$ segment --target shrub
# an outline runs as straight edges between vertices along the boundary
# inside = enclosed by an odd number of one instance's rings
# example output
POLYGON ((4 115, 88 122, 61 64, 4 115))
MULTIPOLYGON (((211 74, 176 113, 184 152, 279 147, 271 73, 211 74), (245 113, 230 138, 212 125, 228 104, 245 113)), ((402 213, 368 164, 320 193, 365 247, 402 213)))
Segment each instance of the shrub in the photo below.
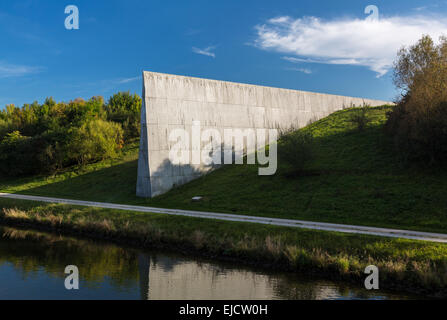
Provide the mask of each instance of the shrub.
POLYGON ((306 131, 301 130, 282 137, 279 144, 279 154, 280 160, 287 163, 292 173, 297 173, 303 170, 303 169, 314 157, 314 149, 313 151, 314 140, 312 134, 306 131))
POLYGON ((10 122, 6 119, 4 119, 0 117, 0 142, 6 134, 10 131, 11 126, 10 122))
POLYGON ((48 131, 43 134, 33 138, 40 147, 36 152, 37 159, 40 164, 40 169, 38 173, 53 173, 58 170, 68 166, 74 164, 73 160, 68 159, 67 154, 67 146, 69 139, 68 130, 64 128, 59 128, 55 130, 48 131))
POLYGON ((84 165, 91 162, 112 158, 117 156, 118 152, 123 146, 123 131, 120 124, 99 120, 93 120, 84 124, 79 128, 71 129, 69 133, 71 140, 68 145, 68 157, 71 159, 75 159, 79 165, 84 165))
POLYGON ((353 109, 352 113, 349 120, 355 125, 359 131, 363 131, 369 122, 371 122, 371 119, 369 115, 369 111, 370 107, 368 104, 364 104, 362 107, 353 109))
POLYGON ((402 98, 392 112, 388 114, 388 119, 386 127, 387 131, 393 138, 396 148, 403 159, 424 161, 430 164, 446 162, 447 154, 447 38, 441 38, 439 44, 435 45, 432 39, 428 36, 424 36, 418 43, 409 48, 404 48, 399 52, 395 67, 394 82, 403 92, 402 98))
POLYGON ((38 164, 36 163, 33 151, 33 142, 31 137, 22 136, 18 130, 11 133, 8 133, 0 143, 0 172, 4 175, 22 175, 31 173, 35 171, 38 164))
POLYGON ((27 137, 22 135, 17 131, 7 134, 0 144, 0 173, 4 176, 17 176, 30 175, 38 173, 50 173, 62 167, 64 163, 65 150, 64 145, 57 141, 53 133, 49 133, 33 137, 27 137))
POLYGON ((388 113, 388 119, 386 127, 387 131, 392 135, 394 144, 397 150, 404 161, 425 161, 430 165, 438 162, 440 163, 447 158, 447 101, 432 107, 425 106, 424 110, 410 110, 411 105, 404 102, 397 105, 392 112, 388 113))

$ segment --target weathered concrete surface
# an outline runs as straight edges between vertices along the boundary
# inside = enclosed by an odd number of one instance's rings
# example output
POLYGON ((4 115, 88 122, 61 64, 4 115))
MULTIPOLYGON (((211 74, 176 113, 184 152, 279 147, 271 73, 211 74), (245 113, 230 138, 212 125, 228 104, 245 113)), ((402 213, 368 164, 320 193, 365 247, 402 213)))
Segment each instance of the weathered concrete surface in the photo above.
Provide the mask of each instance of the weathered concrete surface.
POLYGON ((143 72, 143 102, 141 126, 141 136, 138 172, 137 195, 143 197, 152 197, 162 194, 174 187, 188 182, 204 174, 213 168, 205 165, 173 165, 169 160, 169 152, 174 143, 169 143, 169 134, 174 129, 182 128, 190 133, 193 121, 200 121, 203 129, 215 128, 223 135, 224 128, 245 129, 287 129, 292 126, 300 128, 305 126, 312 120, 317 120, 345 107, 358 106, 366 103, 372 106, 382 105, 390 102, 275 88, 172 75, 149 72, 143 72))
POLYGON ((83 206, 122 210, 139 212, 154 213, 178 216, 183 216, 216 220, 244 222, 280 226, 302 228, 307 229, 370 235, 417 240, 421 240, 434 242, 447 243, 447 234, 422 232, 406 230, 382 228, 363 226, 347 225, 328 223, 307 221, 284 219, 230 214, 207 212, 184 210, 156 208, 150 207, 126 205, 107 203, 85 201, 64 199, 14 194, 0 193, 0 198, 5 198, 50 203, 54 203, 83 206))

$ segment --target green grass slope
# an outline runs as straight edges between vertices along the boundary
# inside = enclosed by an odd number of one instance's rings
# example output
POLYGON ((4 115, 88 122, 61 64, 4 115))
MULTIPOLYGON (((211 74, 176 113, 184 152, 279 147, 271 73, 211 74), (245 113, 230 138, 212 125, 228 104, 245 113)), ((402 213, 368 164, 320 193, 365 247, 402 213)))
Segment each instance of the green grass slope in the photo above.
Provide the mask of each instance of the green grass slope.
POLYGON ((96 164, 83 169, 74 169, 55 176, 8 180, 3 178, 0 183, 0 192, 7 192, 119 203, 232 213, 350 224, 356 224, 447 233, 447 169, 428 169, 402 167, 393 154, 391 143, 383 133, 383 126, 386 120, 386 112, 392 107, 377 107, 371 109, 370 114, 373 120, 364 131, 359 132, 349 120, 352 110, 342 110, 301 130, 310 130, 316 138, 316 159, 307 169, 312 174, 291 178, 285 174, 285 168, 280 160, 277 174, 273 176, 257 176, 257 166, 247 165, 233 165, 225 167, 188 184, 175 189, 166 194, 153 199, 140 199, 135 196, 137 169, 138 143, 130 144, 121 158, 96 164), (192 196, 204 196, 204 201, 197 203, 191 202, 192 196))

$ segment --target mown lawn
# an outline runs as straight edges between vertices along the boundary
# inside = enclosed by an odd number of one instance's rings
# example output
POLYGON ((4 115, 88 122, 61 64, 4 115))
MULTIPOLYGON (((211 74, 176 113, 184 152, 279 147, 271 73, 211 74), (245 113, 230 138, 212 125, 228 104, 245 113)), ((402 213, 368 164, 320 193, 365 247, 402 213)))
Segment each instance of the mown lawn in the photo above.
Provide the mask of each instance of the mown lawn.
POLYGON ((37 177, 22 179, 0 179, 0 191, 86 200, 232 213, 362 225, 398 228, 445 233, 447 229, 447 170, 442 168, 424 168, 420 166, 404 166, 394 154, 391 141, 383 134, 386 112, 392 107, 378 107, 371 110, 373 120, 363 132, 359 132, 349 120, 351 110, 342 110, 301 130, 310 130, 316 138, 316 159, 306 170, 312 174, 291 178, 286 175, 286 168, 280 160, 276 176, 258 176, 256 166, 246 165, 227 166, 208 175, 153 199, 142 199, 135 196, 138 150, 138 143, 129 144, 122 158, 89 166, 83 169, 75 169, 50 177, 37 177), (190 201, 193 196, 204 196, 204 201, 197 203, 190 201))

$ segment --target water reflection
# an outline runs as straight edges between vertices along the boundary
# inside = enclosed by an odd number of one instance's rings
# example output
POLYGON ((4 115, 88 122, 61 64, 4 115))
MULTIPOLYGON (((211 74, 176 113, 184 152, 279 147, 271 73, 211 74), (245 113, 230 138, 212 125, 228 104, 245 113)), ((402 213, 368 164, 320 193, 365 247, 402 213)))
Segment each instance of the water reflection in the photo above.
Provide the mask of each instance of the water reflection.
POLYGON ((289 274, 264 272, 233 265, 212 262, 180 256, 169 253, 149 252, 86 240, 57 236, 51 234, 0 227, 0 299, 186 299, 381 299, 408 298, 407 296, 386 294, 379 292, 370 292, 333 282, 314 280, 289 274), (79 268, 81 280, 79 291, 67 291, 64 286, 64 270, 66 265, 75 265, 79 268))

